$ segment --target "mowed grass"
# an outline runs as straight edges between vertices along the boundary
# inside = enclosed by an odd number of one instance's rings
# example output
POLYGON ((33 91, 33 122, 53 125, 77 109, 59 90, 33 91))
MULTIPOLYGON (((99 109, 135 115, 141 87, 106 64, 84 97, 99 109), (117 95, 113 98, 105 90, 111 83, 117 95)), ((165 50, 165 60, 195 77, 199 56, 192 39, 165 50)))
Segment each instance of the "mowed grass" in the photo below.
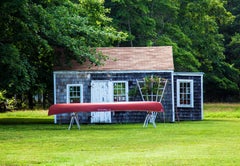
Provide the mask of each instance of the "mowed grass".
POLYGON ((57 125, 53 124, 53 117, 47 117, 47 111, 24 111, 1 113, 0 116, 0 165, 105 165, 202 165, 240 165, 240 104, 205 104, 205 119, 202 121, 194 121, 170 123, 158 123, 156 129, 151 125, 144 129, 141 124, 125 124, 89 125, 83 124, 79 131, 75 124, 71 130, 67 130, 68 125, 57 125))

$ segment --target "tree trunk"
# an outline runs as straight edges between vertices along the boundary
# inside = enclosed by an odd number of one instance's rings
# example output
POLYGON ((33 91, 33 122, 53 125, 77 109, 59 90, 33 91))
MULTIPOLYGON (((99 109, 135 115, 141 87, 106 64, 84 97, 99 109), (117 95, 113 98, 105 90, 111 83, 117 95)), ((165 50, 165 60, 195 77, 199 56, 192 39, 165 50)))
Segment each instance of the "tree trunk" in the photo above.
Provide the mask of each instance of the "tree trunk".
POLYGON ((33 96, 31 92, 28 92, 28 105, 29 109, 33 109, 33 105, 34 107, 33 102, 33 96))
POLYGON ((43 109, 46 109, 46 94, 47 93, 43 92, 43 96, 42 105, 43 109))

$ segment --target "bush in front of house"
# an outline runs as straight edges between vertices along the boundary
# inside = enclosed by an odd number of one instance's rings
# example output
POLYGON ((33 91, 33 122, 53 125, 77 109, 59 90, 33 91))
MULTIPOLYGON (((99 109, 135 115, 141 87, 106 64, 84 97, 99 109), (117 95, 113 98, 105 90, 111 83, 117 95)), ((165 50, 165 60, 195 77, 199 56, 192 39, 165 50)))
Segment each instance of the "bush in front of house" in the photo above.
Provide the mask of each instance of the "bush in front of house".
POLYGON ((1 92, 0 90, 0 112, 4 112, 8 110, 12 110, 16 108, 16 100, 13 98, 8 99, 5 95, 6 94, 6 90, 2 90, 1 92))

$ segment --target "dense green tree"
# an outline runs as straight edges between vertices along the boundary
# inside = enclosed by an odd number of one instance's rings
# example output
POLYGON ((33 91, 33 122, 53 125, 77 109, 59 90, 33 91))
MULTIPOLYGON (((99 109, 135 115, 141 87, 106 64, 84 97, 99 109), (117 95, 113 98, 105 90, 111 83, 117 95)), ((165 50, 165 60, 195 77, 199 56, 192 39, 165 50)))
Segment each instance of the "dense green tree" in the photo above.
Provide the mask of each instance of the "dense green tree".
MULTIPOLYGON (((233 25, 234 17, 227 7, 226 9, 225 6, 227 1, 217 0, 203 0, 199 1, 183 0, 163 0, 137 1, 131 0, 129 1, 119 0, 106 1, 106 6, 112 9, 110 16, 115 24, 116 28, 123 29, 129 33, 131 37, 127 42, 117 44, 121 46, 149 46, 153 45, 157 46, 164 45, 169 45, 173 46, 173 53, 174 57, 175 71, 200 71, 205 73, 205 95, 207 100, 217 99, 221 100, 228 97, 232 97, 239 93, 239 87, 238 83, 239 73, 236 68, 239 63, 238 53, 239 49, 239 37, 238 35, 239 29, 230 33, 227 45, 225 41, 225 35, 222 33, 221 28, 230 25, 236 28, 240 26, 233 25), (147 19, 152 21, 150 27, 143 21, 147 19), (226 54, 225 49, 227 47, 228 54, 226 54), (136 21, 140 17, 141 17, 140 21, 136 21), (145 37, 141 38, 140 39, 140 35, 145 37), (147 31, 152 35, 148 35, 147 31)), ((239 14, 239 0, 229 0, 229 7, 233 10, 233 14, 239 14)))
POLYGON ((52 68, 58 58, 57 50, 63 50, 66 61, 73 59, 81 63, 87 60, 91 61, 94 65, 99 65, 105 58, 104 56, 95 52, 93 47, 107 46, 116 41, 122 41, 125 37, 125 33, 117 32, 110 24, 111 19, 106 16, 107 11, 103 5, 103 1, 94 1, 88 0, 76 2, 68 0, 34 1, 36 0, 15 0, 11 1, 5 0, 0 1, 0 54, 1 58, 0 63, 1 74, 0 87, 1 91, 6 88, 8 95, 28 95, 29 103, 31 107, 33 106, 32 99, 33 94, 37 92, 47 93, 51 89, 52 79, 52 68))
MULTIPOLYGON (((240 27, 240 1, 238 0, 228 0, 226 4, 225 2, 226 9, 230 11, 235 17, 235 18, 234 22, 221 27, 221 32, 224 34, 225 38, 225 42, 224 40, 226 51, 225 49, 226 60, 231 66, 232 68, 236 68, 238 71, 238 75, 239 76, 235 77, 235 81, 238 85, 239 89, 240 89, 240 27)), ((238 93, 238 97, 240 98, 240 91, 234 93, 238 93)))
POLYGON ((105 6, 111 8, 110 18, 112 17, 115 24, 116 28, 126 31, 129 35, 129 40, 123 43, 117 45, 124 46, 152 46, 169 45, 173 46, 175 67, 176 71, 197 71, 200 65, 198 61, 194 56, 191 46, 192 42, 190 38, 185 34, 183 32, 181 28, 177 23, 177 21, 180 9, 180 2, 177 0, 161 0, 141 1, 137 1, 132 0, 128 1, 118 0, 114 0, 110 1, 106 1, 105 6), (185 65, 186 61, 190 62, 189 65, 185 65))
POLYGON ((155 1, 151 1, 150 5, 151 9, 151 17, 153 17, 156 22, 156 29, 158 36, 157 34, 156 38, 154 42, 154 45, 168 45, 173 46, 173 52, 175 68, 175 71, 198 71, 200 64, 198 60, 194 55, 194 50, 192 47, 192 39, 187 35, 189 34, 185 33, 181 25, 178 20, 182 21, 182 18, 178 18, 181 13, 182 8, 181 7, 181 1, 175 0, 170 0, 164 1, 166 0, 157 1, 159 0, 153 0, 155 1), (188 62, 187 66, 186 62, 188 62))
POLYGON ((148 5, 149 1, 143 0, 137 0, 139 1, 131 0, 106 0, 105 4, 106 8, 110 8, 111 12, 110 17, 114 18, 113 19, 113 22, 116 28, 127 33, 128 37, 126 42, 117 43, 118 46, 141 46, 152 45, 152 44, 151 40, 156 36, 155 27, 155 23, 154 19, 149 16, 150 12, 148 5))
POLYGON ((91 0, 45 0, 41 1, 33 0, 0 0, 0 90, 7 90, 7 95, 28 96, 30 105, 33 94, 40 92, 44 94, 44 99, 51 93, 52 87, 52 70, 53 66, 60 63, 62 59, 67 60, 63 63, 69 63, 72 59, 82 63, 88 60, 94 64, 99 66, 106 57, 95 52, 94 48, 104 46, 154 46, 169 45, 173 46, 173 50, 175 67, 175 71, 201 71, 205 73, 205 96, 207 100, 212 101, 213 99, 222 100, 233 97, 239 97, 240 91, 240 62, 239 58, 240 52, 240 4, 240 0, 203 0, 199 1, 183 0, 106 0, 93 1, 91 0))
POLYGON ((26 23, 31 21, 29 17, 26 17, 26 15, 29 15, 29 11, 25 1, 7 2, 9 1, 0 1, 0 10, 1 14, 0 21, 0 54, 1 58, 0 62, 1 74, 0 80, 1 78, 1 89, 6 89, 8 93, 16 94, 21 93, 30 89, 30 85, 35 82, 36 72, 34 66, 32 66, 30 60, 28 59, 32 53, 35 49, 31 47, 35 43, 39 44, 36 40, 34 43, 30 42, 37 38, 32 35, 33 26, 26 23), (21 8, 21 10, 18 9, 21 8))
POLYGON ((198 59, 201 65, 198 70, 205 72, 205 78, 204 82, 205 86, 205 99, 210 101, 217 100, 223 100, 238 94, 239 90, 237 83, 235 78, 239 78, 239 74, 235 68, 231 65, 226 62, 226 58, 224 52, 225 48, 224 43, 224 35, 220 33, 220 27, 227 25, 233 22, 234 18, 232 14, 224 8, 224 3, 221 1, 185 1, 182 5, 181 16, 179 21, 184 33, 188 35, 191 39, 194 56, 198 59))

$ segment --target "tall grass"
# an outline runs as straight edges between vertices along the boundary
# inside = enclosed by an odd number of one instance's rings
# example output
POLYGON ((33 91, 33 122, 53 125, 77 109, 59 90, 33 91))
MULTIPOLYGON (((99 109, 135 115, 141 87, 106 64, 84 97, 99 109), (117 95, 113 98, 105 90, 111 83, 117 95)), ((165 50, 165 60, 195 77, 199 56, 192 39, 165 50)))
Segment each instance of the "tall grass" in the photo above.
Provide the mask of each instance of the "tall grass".
POLYGON ((18 124, 31 123, 40 124, 45 123, 49 124, 53 122, 53 116, 47 116, 48 112, 47 110, 37 110, 31 111, 33 110, 30 110, 26 111, 14 111, 10 112, 0 113, 0 124, 18 124))
POLYGON ((205 119, 212 118, 240 118, 240 103, 208 103, 204 105, 204 109, 205 119))
POLYGON ((240 103, 235 105, 231 110, 223 104, 207 104, 205 107, 205 119, 202 121, 195 121, 157 124, 157 129, 150 125, 146 128, 142 128, 142 124, 133 124, 81 125, 81 130, 77 129, 76 124, 71 131, 67 130, 68 125, 57 125, 53 124, 53 117, 47 117, 47 111, 23 112, 15 112, 0 114, 0 165, 105 165, 201 165, 240 165, 240 134, 239 130, 240 126, 240 118, 235 115, 229 117, 215 116, 214 113, 225 112, 239 114, 240 103), (16 118, 14 123, 5 121, 8 117, 16 118), (222 111, 215 111, 216 107, 222 111), (34 118, 38 123, 33 122, 34 118), (45 123, 41 123, 43 118, 45 123))

